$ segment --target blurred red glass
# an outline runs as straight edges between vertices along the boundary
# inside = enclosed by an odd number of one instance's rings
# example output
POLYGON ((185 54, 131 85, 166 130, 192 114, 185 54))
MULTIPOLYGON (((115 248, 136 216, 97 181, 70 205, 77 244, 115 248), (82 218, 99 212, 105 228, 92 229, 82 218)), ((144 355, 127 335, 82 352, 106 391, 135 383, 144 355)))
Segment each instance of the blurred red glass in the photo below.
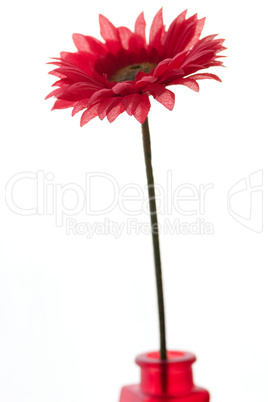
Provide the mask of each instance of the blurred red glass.
POLYGON ((160 360, 159 352, 155 352, 139 355, 136 359, 136 363, 141 367, 141 381, 139 385, 124 386, 121 392, 120 402, 209 402, 209 393, 205 389, 195 386, 193 381, 192 366, 196 359, 192 353, 175 351, 169 351, 167 361, 160 360))

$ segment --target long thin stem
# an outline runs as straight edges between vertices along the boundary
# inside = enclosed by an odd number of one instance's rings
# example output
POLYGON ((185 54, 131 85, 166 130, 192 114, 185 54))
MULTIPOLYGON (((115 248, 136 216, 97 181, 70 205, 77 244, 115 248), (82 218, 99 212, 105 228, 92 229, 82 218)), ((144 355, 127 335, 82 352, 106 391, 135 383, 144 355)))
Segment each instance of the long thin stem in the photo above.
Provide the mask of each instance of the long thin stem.
POLYGON ((151 150, 150 137, 148 119, 147 117, 145 121, 142 125, 143 144, 147 178, 150 210, 151 225, 153 245, 154 254, 155 270, 157 291, 158 307, 159 320, 160 334, 160 355, 161 359, 167 359, 166 340, 165 317, 164 303, 163 286, 162 278, 161 261, 160 253, 159 236, 157 213, 155 195, 154 179, 153 175, 152 162, 151 150))

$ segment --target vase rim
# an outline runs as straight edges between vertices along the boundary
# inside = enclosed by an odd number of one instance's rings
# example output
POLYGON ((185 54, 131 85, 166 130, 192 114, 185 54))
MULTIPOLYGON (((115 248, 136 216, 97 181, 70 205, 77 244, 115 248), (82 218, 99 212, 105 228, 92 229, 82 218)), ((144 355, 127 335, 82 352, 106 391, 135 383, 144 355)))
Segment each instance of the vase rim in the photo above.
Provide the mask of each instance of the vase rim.
POLYGON ((182 351, 178 351, 172 350, 167 352, 167 360, 161 360, 159 351, 150 352, 138 355, 135 361, 139 366, 144 367, 164 365, 168 364, 169 365, 175 365, 179 366, 184 365, 189 365, 193 364, 196 360, 196 358, 194 354, 190 352, 182 351))

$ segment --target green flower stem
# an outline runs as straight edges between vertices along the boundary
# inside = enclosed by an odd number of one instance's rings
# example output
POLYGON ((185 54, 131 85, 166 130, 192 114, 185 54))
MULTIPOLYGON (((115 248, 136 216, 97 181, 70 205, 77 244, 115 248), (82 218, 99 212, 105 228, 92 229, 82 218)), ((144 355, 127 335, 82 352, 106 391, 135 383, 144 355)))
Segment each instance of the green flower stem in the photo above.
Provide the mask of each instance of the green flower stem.
POLYGON ((148 119, 147 117, 145 121, 142 125, 143 144, 147 178, 150 210, 151 225, 153 245, 154 255, 155 270, 157 291, 158 307, 159 320, 160 334, 160 355, 161 359, 167 359, 166 340, 165 317, 163 286, 162 278, 161 261, 160 253, 159 236, 157 213, 155 195, 154 179, 153 175, 151 150, 150 137, 148 119))

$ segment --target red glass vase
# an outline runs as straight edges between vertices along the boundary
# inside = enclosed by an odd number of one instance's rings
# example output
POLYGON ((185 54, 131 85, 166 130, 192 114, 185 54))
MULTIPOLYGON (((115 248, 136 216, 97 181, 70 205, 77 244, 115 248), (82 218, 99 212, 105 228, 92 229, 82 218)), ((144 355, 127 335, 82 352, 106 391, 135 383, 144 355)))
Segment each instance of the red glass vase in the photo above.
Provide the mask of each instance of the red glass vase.
POLYGON ((192 353, 175 351, 170 351, 167 355, 167 360, 161 360, 159 352, 155 352, 139 355, 136 359, 136 363, 141 367, 141 384, 122 387, 120 402, 209 402, 209 393, 205 389, 195 386, 193 380, 192 365, 196 359, 192 353))

